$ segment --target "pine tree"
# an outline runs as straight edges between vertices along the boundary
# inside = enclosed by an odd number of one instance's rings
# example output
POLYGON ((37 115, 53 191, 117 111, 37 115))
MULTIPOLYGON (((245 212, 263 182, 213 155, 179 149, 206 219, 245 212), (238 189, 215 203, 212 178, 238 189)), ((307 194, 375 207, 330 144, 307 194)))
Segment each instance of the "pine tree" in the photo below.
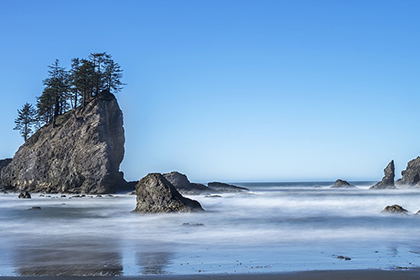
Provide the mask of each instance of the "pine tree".
POLYGON ((104 90, 108 90, 107 91, 112 93, 116 93, 120 92, 125 84, 121 82, 122 75, 122 71, 119 64, 114 62, 109 56, 109 59, 105 61, 105 67, 103 75, 104 77, 104 90))
MULTIPOLYGON (((45 87, 42 96, 38 100, 38 104, 39 114, 42 116, 43 113, 49 113, 53 112, 52 119, 53 126, 55 127, 57 117, 62 114, 66 112, 69 108, 69 104, 67 101, 68 93, 70 88, 69 83, 69 75, 65 68, 60 66, 58 58, 51 66, 49 66, 50 70, 48 71, 49 77, 43 81, 45 87)), ((51 122, 50 116, 46 117, 51 122)))
POLYGON ((34 131, 37 120, 36 115, 36 110, 33 106, 32 104, 26 103, 22 106, 22 109, 18 110, 18 116, 15 120, 15 122, 16 126, 15 126, 14 130, 19 130, 21 135, 24 139, 25 143, 30 136, 31 136, 33 131, 34 131))
POLYGON ((73 93, 73 102, 75 108, 79 105, 78 99, 78 95, 82 97, 81 103, 85 106, 92 96, 94 91, 95 85, 95 68, 93 62, 85 59, 76 58, 72 60, 72 68, 70 72, 70 78, 71 90, 73 93))

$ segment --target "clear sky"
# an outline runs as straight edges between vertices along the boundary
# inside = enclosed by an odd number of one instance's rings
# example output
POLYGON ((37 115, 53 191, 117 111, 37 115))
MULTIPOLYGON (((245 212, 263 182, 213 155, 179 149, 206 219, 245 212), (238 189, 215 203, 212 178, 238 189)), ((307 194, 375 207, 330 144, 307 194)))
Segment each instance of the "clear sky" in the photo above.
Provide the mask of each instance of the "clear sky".
POLYGON ((90 52, 108 52, 124 71, 125 88, 117 97, 124 114, 126 137, 126 155, 121 167, 128 180, 136 180, 151 172, 165 172, 176 170, 185 173, 193 180, 251 181, 332 180, 339 178, 351 180, 381 180, 383 169, 391 159, 395 159, 398 176, 408 161, 420 155, 420 1, 416 0, 306 0, 195 0, 191 1, 177 0, 91 1, 0 0, 0 158, 12 157, 23 141, 18 132, 13 130, 17 110, 26 102, 35 103, 43 88, 42 81, 47 75, 48 67, 56 58, 69 69, 71 57, 86 58, 90 52))

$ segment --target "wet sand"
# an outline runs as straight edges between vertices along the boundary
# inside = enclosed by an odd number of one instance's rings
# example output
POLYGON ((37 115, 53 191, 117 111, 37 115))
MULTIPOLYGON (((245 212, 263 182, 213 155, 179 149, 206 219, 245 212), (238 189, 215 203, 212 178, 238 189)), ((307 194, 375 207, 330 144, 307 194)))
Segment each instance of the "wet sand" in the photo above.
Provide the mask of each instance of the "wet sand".
POLYGON ((67 280, 146 280, 155 280, 159 279, 166 280, 255 280, 287 280, 291 279, 302 280, 376 280, 416 280, 420 279, 420 269, 411 269, 409 270, 344 270, 322 271, 311 271, 284 273, 262 274, 215 274, 179 275, 181 276, 174 275, 164 276, 160 275, 152 276, 132 276, 110 277, 101 276, 93 277, 17 277, 0 277, 1 280, 46 280, 50 279, 67 280))

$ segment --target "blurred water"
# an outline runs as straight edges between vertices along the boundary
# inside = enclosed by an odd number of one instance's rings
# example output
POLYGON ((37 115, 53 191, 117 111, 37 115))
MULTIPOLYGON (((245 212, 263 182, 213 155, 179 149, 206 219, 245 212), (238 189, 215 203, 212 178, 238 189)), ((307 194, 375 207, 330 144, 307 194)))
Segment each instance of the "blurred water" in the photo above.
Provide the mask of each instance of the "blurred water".
POLYGON ((330 183, 304 183, 262 183, 240 184, 250 188, 250 192, 235 194, 226 194, 221 197, 191 196, 201 203, 206 212, 186 214, 161 214, 145 215, 131 212, 135 207, 135 196, 119 195, 112 197, 95 197, 75 198, 56 195, 45 197, 35 194, 28 200, 18 200, 16 194, 0 194, 0 276, 29 275, 122 275, 167 274, 272 272, 323 269, 377 268, 382 269, 408 268, 420 266, 420 215, 383 215, 381 211, 386 205, 399 204, 413 213, 420 209, 420 191, 412 189, 380 191, 367 189, 369 183, 358 183, 358 189, 329 189, 330 183), (39 206, 42 210, 28 210, 39 206), (337 256, 352 258, 347 261, 337 256))

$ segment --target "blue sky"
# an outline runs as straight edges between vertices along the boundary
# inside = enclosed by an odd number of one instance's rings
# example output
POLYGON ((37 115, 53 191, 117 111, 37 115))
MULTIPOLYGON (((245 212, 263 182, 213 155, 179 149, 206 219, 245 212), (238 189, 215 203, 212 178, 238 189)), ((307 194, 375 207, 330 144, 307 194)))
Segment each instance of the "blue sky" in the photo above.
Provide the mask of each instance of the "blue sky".
POLYGON ((73 1, 45 1, 0 0, 0 91, 2 98, 0 105, 0 158, 11 157, 23 142, 18 132, 13 130, 16 111, 26 102, 35 103, 43 88, 42 81, 47 75, 48 67, 57 57, 63 66, 69 67, 71 58, 88 56, 90 52, 108 51, 124 70, 125 89, 116 96, 124 113, 126 136, 126 155, 121 167, 128 180, 136 180, 151 172, 181 171, 194 180, 252 181, 333 180, 340 178, 351 180, 379 180, 383 175, 383 169, 391 159, 395 159, 398 175, 408 161, 420 155, 420 112, 418 108, 420 97, 420 1, 358 0, 331 1, 277 0, 227 0, 73 1))

